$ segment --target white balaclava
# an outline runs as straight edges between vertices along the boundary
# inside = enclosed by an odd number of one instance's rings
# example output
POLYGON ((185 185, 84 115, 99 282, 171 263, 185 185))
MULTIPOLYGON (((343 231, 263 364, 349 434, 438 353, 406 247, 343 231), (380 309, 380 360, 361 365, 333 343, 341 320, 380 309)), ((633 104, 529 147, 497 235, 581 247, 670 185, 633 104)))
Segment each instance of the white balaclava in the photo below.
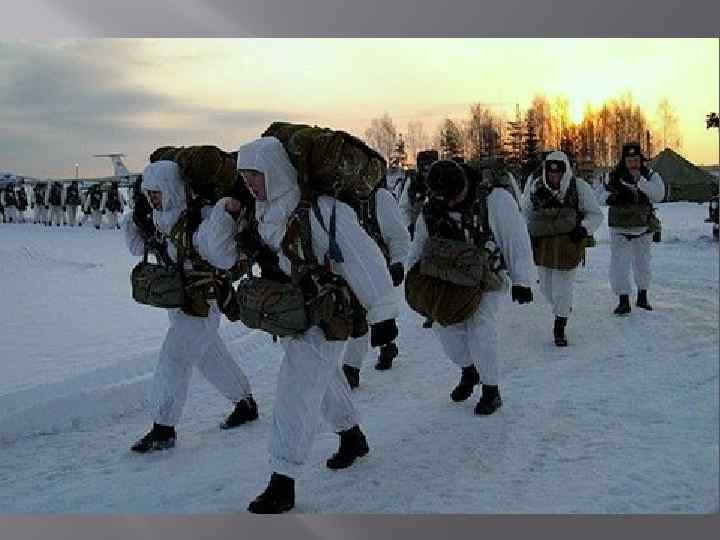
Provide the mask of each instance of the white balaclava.
POLYGON ((182 213, 187 208, 185 186, 179 167, 176 163, 169 161, 157 161, 146 166, 143 172, 142 189, 146 191, 162 191, 162 210, 153 210, 153 220, 159 231, 168 235, 182 213))
POLYGON ((300 195, 297 178, 297 172, 293 166, 280 140, 274 137, 262 137, 239 148, 238 152, 237 169, 242 170, 254 170, 264 174, 267 201, 256 201, 256 214, 259 232, 264 241, 275 249, 279 249, 281 240, 284 236, 288 219, 299 203, 300 195))
POLYGON ((543 163, 543 172, 541 180, 545 187, 555 194, 559 198, 564 197, 573 174, 569 160, 566 154, 561 151, 552 151, 545 159, 543 163), (549 183, 546 178, 545 163, 548 161, 564 161, 566 169, 561 180, 559 190, 555 190, 549 183))

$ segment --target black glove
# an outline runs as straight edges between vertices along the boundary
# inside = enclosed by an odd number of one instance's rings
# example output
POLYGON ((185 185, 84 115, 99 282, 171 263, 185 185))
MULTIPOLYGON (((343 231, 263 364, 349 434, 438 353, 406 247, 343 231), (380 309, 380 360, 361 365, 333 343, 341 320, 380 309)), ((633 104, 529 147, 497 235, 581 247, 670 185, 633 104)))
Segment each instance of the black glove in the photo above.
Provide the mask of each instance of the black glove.
MULTIPOLYGON (((141 205, 136 204, 136 205, 133 211, 132 218, 134 223, 144 238, 149 238, 153 237, 156 231, 152 218, 152 210, 148 211, 141 205)), ((90 214, 86 210, 85 215, 90 214)))
POLYGON ((64 205, 63 207, 63 212, 66 212, 67 210, 67 209, 64 205))
POLYGON ((511 289, 512 300, 521 304, 529 303, 533 301, 533 297, 531 288, 517 285, 513 285, 511 289))
POLYGON ((246 227, 241 232, 236 235, 236 241, 239 250, 252 259, 257 259, 258 255, 263 249, 264 245, 258 231, 255 227, 246 227))
POLYGON ((415 224, 413 223, 408 226, 408 231, 412 240, 414 238, 415 224))
POLYGON ((390 319, 371 325, 371 347, 380 347, 389 344, 394 341, 398 334, 398 330, 394 319, 390 319))
POLYGON ((268 247, 263 247, 257 254, 255 259, 260 269, 262 277, 281 283, 290 283, 291 279, 279 268, 279 257, 268 247))
POLYGON ((102 215, 105 215, 106 214, 106 210, 104 208, 101 212, 102 215))
POLYGON ((50 209, 49 205, 45 205, 45 209, 48 210, 50 209))
POLYGON ((587 231, 582 225, 577 225, 569 234, 570 240, 575 243, 579 243, 588 236, 587 231))
POLYGON ((404 266, 402 262, 398 262, 390 265, 389 270, 393 285, 395 287, 399 286, 403 282, 404 278, 404 266))

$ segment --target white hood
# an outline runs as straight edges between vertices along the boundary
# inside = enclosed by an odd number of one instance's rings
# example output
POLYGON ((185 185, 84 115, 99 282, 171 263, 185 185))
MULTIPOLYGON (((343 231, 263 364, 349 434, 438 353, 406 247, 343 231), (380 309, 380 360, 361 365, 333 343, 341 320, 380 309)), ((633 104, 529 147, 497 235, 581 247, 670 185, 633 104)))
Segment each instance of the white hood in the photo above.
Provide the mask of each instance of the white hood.
POLYGON ((176 163, 169 161, 157 161, 146 166, 143 172, 142 189, 146 191, 162 191, 162 210, 153 210, 153 220, 159 231, 168 235, 182 213, 187 208, 185 186, 179 167, 176 163))
POLYGON ((239 170, 246 169, 255 170, 264 174, 267 201, 256 201, 256 213, 260 235, 271 247, 278 249, 284 235, 288 218, 296 207, 300 199, 300 191, 297 180, 297 172, 291 163, 282 143, 276 137, 263 137, 242 146, 238 150, 237 166, 239 170))
POLYGON ((543 163, 543 172, 541 181, 557 198, 561 200, 563 199, 568 188, 573 174, 569 160, 566 154, 561 151, 554 151, 549 154, 543 163), (561 181, 559 190, 556 190, 550 186, 546 178, 545 163, 548 161, 564 161, 566 169, 561 181))

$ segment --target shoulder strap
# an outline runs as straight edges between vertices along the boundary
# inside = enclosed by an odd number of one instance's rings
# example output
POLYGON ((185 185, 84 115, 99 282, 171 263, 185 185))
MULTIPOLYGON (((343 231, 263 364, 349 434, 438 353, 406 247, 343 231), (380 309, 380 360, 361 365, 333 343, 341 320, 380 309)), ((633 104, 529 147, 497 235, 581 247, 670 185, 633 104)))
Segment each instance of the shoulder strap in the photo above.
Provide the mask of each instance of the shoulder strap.
POLYGON ((331 261, 341 263, 345 261, 339 246, 336 240, 336 203, 333 204, 330 220, 329 229, 325 226, 323 218, 316 198, 312 204, 313 213, 318 221, 329 236, 329 247, 325 258, 331 261))

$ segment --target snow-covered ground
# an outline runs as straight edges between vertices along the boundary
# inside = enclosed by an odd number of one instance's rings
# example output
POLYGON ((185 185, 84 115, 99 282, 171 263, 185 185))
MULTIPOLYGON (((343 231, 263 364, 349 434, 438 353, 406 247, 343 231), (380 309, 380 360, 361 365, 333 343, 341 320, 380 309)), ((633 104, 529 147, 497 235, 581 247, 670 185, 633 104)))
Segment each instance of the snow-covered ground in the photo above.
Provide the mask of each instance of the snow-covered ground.
MULTIPOLYGON (((711 241, 706 205, 676 203, 659 206, 664 225, 663 243, 653 245, 652 313, 635 309, 627 319, 611 315, 616 302, 607 282, 609 247, 605 227, 578 278, 575 309, 568 328, 570 347, 558 350, 551 342, 552 316, 536 288, 536 302, 524 307, 507 301, 502 310, 502 410, 487 418, 472 415, 477 396, 460 405, 451 402, 448 395, 459 375, 430 331, 422 330, 420 318, 406 307, 399 322, 401 355, 390 372, 376 372, 369 356, 355 395, 372 451, 348 471, 326 470, 323 460, 336 449, 337 437, 322 427, 306 471, 297 486, 297 512, 482 513, 670 513, 719 512, 718 387, 718 244, 711 241)), ((261 415, 259 422, 227 432, 217 429, 230 405, 200 376, 194 378, 175 450, 143 456, 130 453, 129 445, 149 428, 149 389, 157 354, 167 326, 165 312, 135 304, 130 297, 129 271, 135 261, 127 254, 120 231, 0 224, 0 513, 176 513, 239 512, 264 488, 268 477, 267 446, 281 349, 267 336, 224 322, 221 332, 251 380, 261 415)))

